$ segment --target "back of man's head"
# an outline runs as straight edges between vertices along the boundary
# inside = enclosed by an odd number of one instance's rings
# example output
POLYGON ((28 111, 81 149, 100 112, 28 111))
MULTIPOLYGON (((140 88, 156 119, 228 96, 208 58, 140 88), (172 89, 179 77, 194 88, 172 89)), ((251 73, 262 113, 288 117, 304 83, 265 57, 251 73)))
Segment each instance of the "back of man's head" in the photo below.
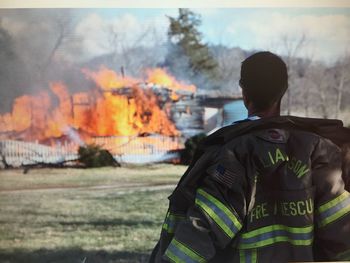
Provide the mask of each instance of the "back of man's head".
POLYGON ((256 110, 266 110, 281 99, 288 87, 288 77, 286 65, 280 57, 270 52, 257 52, 242 62, 240 85, 243 90, 244 94, 253 105, 256 110))

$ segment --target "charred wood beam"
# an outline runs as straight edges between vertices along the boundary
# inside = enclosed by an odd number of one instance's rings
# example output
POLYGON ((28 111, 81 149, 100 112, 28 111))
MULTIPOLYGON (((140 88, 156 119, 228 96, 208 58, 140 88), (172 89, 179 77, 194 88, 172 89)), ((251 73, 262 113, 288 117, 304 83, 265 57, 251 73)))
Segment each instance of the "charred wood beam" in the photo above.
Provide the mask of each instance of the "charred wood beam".
POLYGON ((56 163, 37 162, 32 164, 28 164, 22 165, 23 170, 23 174, 27 174, 28 173, 30 169, 37 168, 75 168, 79 167, 84 168, 83 166, 78 166, 77 164, 79 160, 80 159, 75 159, 73 160, 67 160, 56 163), (66 165, 64 164, 69 163, 72 162, 76 162, 76 164, 74 165, 66 165))

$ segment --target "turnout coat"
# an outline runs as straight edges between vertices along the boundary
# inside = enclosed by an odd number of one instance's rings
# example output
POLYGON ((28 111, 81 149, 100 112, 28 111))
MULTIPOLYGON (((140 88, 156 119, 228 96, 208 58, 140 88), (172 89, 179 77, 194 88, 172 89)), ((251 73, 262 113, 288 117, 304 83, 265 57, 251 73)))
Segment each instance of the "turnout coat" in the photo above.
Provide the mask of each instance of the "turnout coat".
POLYGON ((345 186, 345 182, 349 176, 350 160, 349 150, 350 140, 350 129, 344 128, 341 121, 284 116, 241 122, 223 128, 204 139, 196 153, 194 159, 169 198, 169 207, 162 228, 160 239, 151 255, 150 262, 272 262, 331 260, 350 260, 350 195, 345 186))

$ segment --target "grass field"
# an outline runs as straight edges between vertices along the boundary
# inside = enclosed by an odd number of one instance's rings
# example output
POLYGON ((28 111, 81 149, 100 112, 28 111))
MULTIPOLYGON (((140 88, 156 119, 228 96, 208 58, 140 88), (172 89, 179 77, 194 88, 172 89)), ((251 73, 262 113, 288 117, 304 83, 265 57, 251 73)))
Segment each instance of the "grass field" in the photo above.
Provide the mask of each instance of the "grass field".
POLYGON ((26 175, 20 170, 0 170, 0 262, 147 262, 149 254, 159 236, 160 228, 166 212, 167 204, 166 198, 186 167, 169 165, 158 165, 147 167, 84 169, 43 169, 31 170, 26 175))

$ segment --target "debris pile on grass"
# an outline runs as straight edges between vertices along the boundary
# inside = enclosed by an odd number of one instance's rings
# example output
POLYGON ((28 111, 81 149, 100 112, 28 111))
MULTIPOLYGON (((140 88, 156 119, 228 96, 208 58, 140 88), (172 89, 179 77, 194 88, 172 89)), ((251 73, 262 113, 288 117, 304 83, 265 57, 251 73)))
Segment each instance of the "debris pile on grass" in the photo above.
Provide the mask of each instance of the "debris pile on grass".
POLYGON ((89 144, 85 146, 80 146, 78 150, 79 162, 83 164, 85 167, 89 167, 89 168, 93 167, 114 166, 120 167, 120 164, 117 162, 109 151, 105 149, 102 149, 101 146, 94 144, 89 144))

